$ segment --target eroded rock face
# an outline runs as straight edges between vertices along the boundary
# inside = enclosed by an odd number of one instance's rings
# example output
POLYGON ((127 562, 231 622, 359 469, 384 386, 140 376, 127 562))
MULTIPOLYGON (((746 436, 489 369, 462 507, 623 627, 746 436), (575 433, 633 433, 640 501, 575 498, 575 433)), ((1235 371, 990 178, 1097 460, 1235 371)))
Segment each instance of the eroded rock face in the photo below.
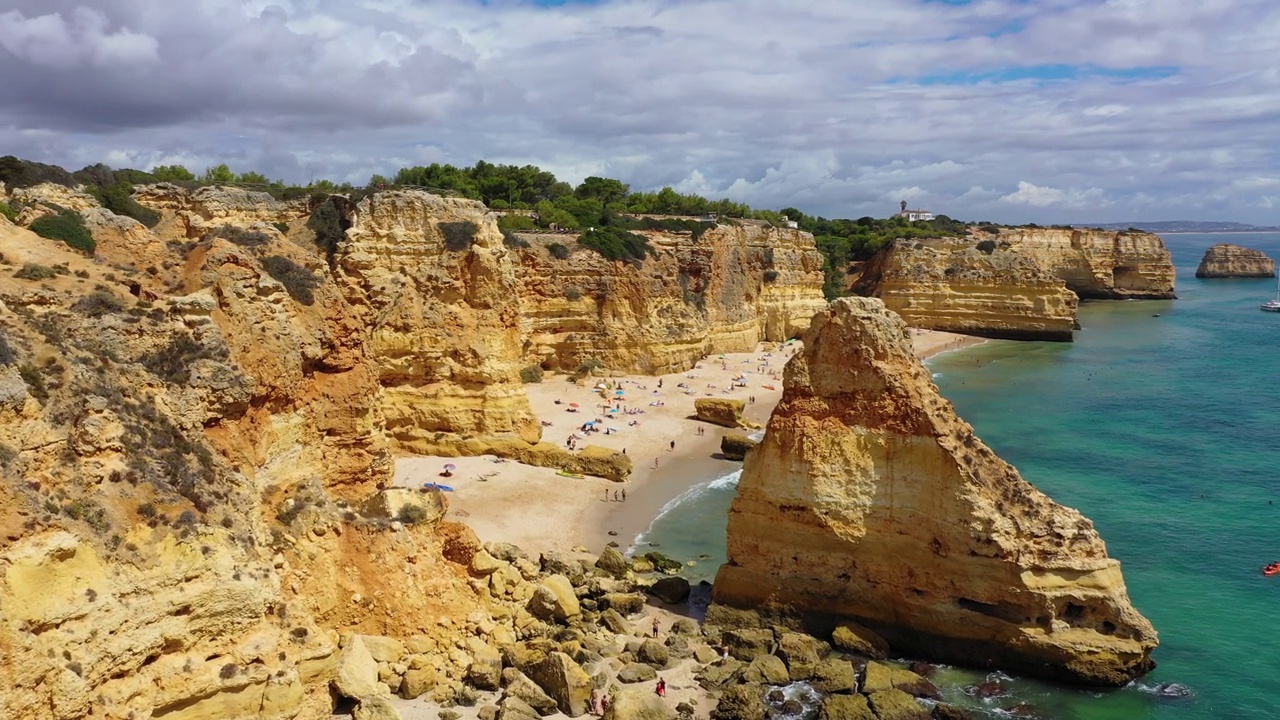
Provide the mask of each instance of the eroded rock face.
POLYGON ((1276 276, 1276 263, 1262 251, 1250 249, 1227 243, 1218 243, 1207 249, 1196 272, 1197 278, 1267 278, 1276 276))
POLYGON ((867 263, 854 286, 856 293, 878 297, 911 326, 997 338, 1070 341, 1076 324, 1077 298, 1064 282, 1006 245, 989 240, 981 245, 970 239, 896 240, 867 263))
POLYGON ((688 233, 642 232, 656 251, 640 265, 609 261, 595 252, 578 246, 573 235, 528 235, 531 248, 520 251, 522 326, 526 339, 525 364, 572 372, 582 362, 595 358, 611 369, 666 373, 688 368, 704 354, 751 350, 760 341, 782 341, 798 335, 826 302, 822 295, 823 261, 811 234, 747 220, 723 223, 694 240, 688 233), (553 242, 567 246, 568 256, 559 260, 547 250, 553 242))
POLYGON ((1003 230, 992 238, 997 243, 1008 243, 1011 250, 1029 260, 1042 270, 1065 281, 1068 287, 1082 299, 1174 299, 1175 272, 1169 252, 1158 235, 1143 232, 1040 228, 1018 228, 1003 230))
POLYGON ((1092 684, 1119 685, 1149 670, 1157 633, 1129 603, 1118 561, 1111 559, 1088 518, 1045 497, 982 443, 939 394, 924 367, 912 357, 905 324, 877 299, 845 298, 814 318, 801 353, 786 366, 784 397, 771 418, 764 440, 748 457, 729 518, 728 557, 713 586, 715 602, 746 608, 773 601, 818 616, 853 619, 881 635, 896 651, 979 665, 990 663, 1046 677, 1092 684))

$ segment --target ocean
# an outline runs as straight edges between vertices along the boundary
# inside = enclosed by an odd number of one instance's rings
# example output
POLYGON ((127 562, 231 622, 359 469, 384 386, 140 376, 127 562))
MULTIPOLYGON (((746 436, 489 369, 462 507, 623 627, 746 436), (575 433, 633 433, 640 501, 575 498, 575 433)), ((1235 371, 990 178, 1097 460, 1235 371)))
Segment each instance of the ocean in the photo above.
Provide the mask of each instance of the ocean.
MULTIPOLYGON (((1177 269, 1177 301, 1086 302, 1074 344, 997 341, 934 357, 928 363, 942 392, 989 446, 1019 469, 1023 477, 1061 503, 1076 508, 1094 521, 1112 556, 1121 560, 1131 599, 1160 632, 1156 671, 1128 688, 1111 691, 1085 690, 1005 677, 1008 696, 986 701, 969 697, 963 689, 986 678, 986 673, 943 667, 936 678, 946 698, 988 717, 1008 717, 1008 709, 1024 702, 1035 717, 1057 720, 1220 720, 1280 718, 1280 610, 1280 576, 1264 579, 1259 568, 1280 556, 1280 404, 1276 382, 1280 368, 1280 314, 1259 312, 1258 304, 1276 295, 1275 280, 1198 280, 1193 275, 1205 247, 1227 241, 1280 257, 1280 234, 1165 235, 1177 269), (1167 699, 1153 691, 1162 683, 1178 683, 1194 695, 1167 699)), ((637 551, 655 548, 692 565, 686 571, 691 580, 711 580, 724 557, 726 513, 733 498, 738 472, 697 484, 667 505, 636 543, 637 551)))

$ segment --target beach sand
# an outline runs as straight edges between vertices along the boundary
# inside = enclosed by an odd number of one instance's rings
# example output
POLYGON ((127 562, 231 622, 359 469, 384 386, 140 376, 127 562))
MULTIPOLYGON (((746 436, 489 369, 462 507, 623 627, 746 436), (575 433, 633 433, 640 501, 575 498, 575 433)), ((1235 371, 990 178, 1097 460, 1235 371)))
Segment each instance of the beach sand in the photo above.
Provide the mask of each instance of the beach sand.
MULTIPOLYGON (((618 429, 614 433, 594 432, 577 442, 579 448, 589 444, 627 451, 636 467, 625 484, 593 477, 575 478, 559 476, 555 469, 528 466, 487 456, 457 458, 426 456, 398 458, 394 485, 416 487, 427 481, 451 485, 449 517, 470 525, 483 541, 512 542, 532 553, 581 547, 597 553, 612 540, 626 549, 668 502, 692 485, 730 473, 741 464, 719 458, 720 438, 727 432, 739 432, 693 420, 695 399, 706 397, 756 399, 746 407, 745 417, 764 425, 782 393, 782 366, 800 346, 796 343, 773 350, 710 356, 688 372, 656 376, 630 376, 604 380, 622 387, 621 408, 643 412, 607 414, 601 407, 606 401, 594 387, 600 378, 579 387, 561 375, 548 375, 542 383, 525 385, 534 414, 551 425, 544 428, 544 439, 561 444, 586 421, 600 419, 600 426, 618 429), (733 387, 733 378, 742 374, 747 387, 733 387), (455 465, 450 477, 441 476, 445 464, 455 465)), ((984 340, 943 331, 911 330, 917 356, 922 358, 980 343, 984 340)), ((611 390, 605 392, 615 406, 619 397, 611 390)))
MULTIPOLYGON (((626 549, 668 502, 695 484, 728 474, 742 465, 719 457, 720 438, 727 432, 752 432, 727 429, 693 420, 695 399, 705 397, 753 398, 744 415, 763 426, 782 395, 782 366, 800 346, 795 343, 777 349, 708 357, 690 371, 659 376, 633 376, 607 379, 623 388, 622 407, 644 412, 609 415, 601 410, 605 401, 595 388, 598 379, 579 387, 562 376, 547 376, 542 383, 526 385, 532 409, 539 418, 552 424, 544 429, 544 439, 562 443, 587 420, 600 419, 605 427, 617 427, 616 434, 592 433, 577 445, 593 444, 623 450, 634 457, 637 467, 625 484, 592 477, 572 478, 558 475, 554 469, 527 466, 491 457, 408 457, 397 459, 395 484, 413 487, 427 481, 451 485, 449 517, 469 524, 483 541, 513 542, 534 555, 545 550, 586 550, 597 554, 611 541, 626 549), (745 375, 747 387, 732 387, 734 376, 745 375), (450 478, 440 476, 445 464, 454 465, 450 478)), ((706 717, 717 701, 693 680, 699 666, 690 660, 660 674, 668 683, 667 703, 690 702, 697 707, 696 717, 706 717)), ((920 359, 984 342, 979 338, 913 328, 911 338, 920 359)), ((656 616, 664 639, 673 623, 690 612, 691 605, 666 608, 651 600, 642 619, 632 618, 633 627, 646 628, 656 616)), ((404 720, 436 720, 441 708, 428 702, 396 699, 396 705, 404 720)), ((475 720, 481 707, 497 702, 498 693, 484 693, 476 707, 452 707, 462 720, 475 720)), ((612 389, 605 395, 617 399, 612 389)))

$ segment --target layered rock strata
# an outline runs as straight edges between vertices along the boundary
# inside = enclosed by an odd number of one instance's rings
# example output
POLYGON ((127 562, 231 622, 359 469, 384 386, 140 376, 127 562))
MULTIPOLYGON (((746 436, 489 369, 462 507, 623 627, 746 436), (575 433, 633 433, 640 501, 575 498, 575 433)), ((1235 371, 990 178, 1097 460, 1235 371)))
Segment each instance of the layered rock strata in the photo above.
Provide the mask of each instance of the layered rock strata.
POLYGON ((855 292, 880 298, 888 308, 898 313, 910 326, 996 338, 1070 341, 1076 324, 1077 298, 1062 280, 1044 271, 1009 247, 991 241, 980 247, 970 240, 950 239, 897 240, 872 258, 863 268, 854 286, 855 292))
POLYGON ((607 368, 661 374, 687 369, 705 354, 751 350, 760 341, 781 341, 796 336, 826 303, 822 293, 823 261, 811 234, 748 220, 724 222, 694 238, 691 233, 643 232, 655 252, 640 263, 612 262, 591 250, 578 246, 572 235, 523 235, 531 247, 520 252, 521 328, 525 341, 524 362, 551 370, 572 371, 584 362, 598 361, 607 368), (558 257, 550 251, 556 243, 564 246, 558 257))
POLYGON ((1276 263, 1261 251, 1226 243, 1218 243, 1207 249, 1196 271, 1196 278, 1268 278, 1276 276, 1276 263))
POLYGON ((1082 299, 1174 299, 1175 270, 1169 252, 1158 235, 1136 231, 1111 231, 1049 228, 1015 228, 1002 230, 990 239, 998 244, 1007 243, 1010 250, 1021 255, 1043 271, 1061 279, 1082 299))
POLYGON ((815 618, 849 618, 882 635, 896 651, 980 666, 992 664, 1044 677, 1100 685, 1120 685, 1154 667, 1149 655, 1158 642, 1154 629, 1129 603, 1118 561, 1110 557, 1088 518, 1047 498, 984 445, 939 395, 926 370, 912 355, 905 324, 877 299, 846 298, 814 318, 802 351, 785 368, 785 394, 771 418, 763 442, 748 455, 728 523, 728 561, 720 570, 713 588, 715 602, 738 607, 769 605, 793 608, 815 618))

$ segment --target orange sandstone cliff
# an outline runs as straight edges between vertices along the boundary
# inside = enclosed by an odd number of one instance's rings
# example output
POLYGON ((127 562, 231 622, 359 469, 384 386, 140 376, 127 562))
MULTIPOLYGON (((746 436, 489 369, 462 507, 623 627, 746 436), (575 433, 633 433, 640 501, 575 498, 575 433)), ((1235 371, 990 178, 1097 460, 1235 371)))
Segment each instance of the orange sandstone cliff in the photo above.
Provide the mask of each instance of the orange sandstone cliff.
POLYGON ((728 562, 720 568, 713 590, 715 603, 747 608, 773 604, 814 618, 853 619, 881 634, 899 652, 978 666, 995 665, 1054 679, 1117 686, 1150 670, 1157 633, 1129 602, 1118 562, 1111 558, 1091 522, 1075 510, 1053 503, 984 445, 939 394, 927 371, 912 355, 904 322, 876 299, 845 298, 814 318, 802 351, 785 368, 785 395, 771 417, 762 443, 748 452, 728 526, 728 562))

